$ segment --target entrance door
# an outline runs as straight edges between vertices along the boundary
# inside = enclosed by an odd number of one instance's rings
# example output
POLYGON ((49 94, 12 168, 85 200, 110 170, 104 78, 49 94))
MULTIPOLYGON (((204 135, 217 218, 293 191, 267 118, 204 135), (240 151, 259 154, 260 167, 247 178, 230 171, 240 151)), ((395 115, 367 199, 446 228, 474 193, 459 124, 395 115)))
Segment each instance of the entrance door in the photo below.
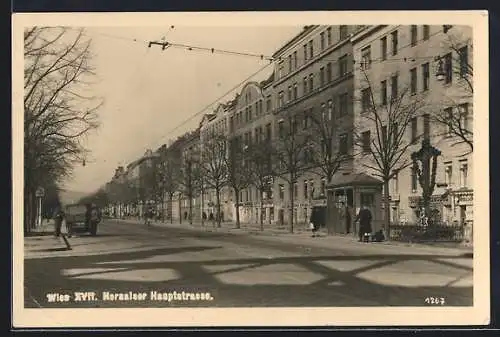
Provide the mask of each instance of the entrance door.
POLYGON ((460 208, 460 224, 463 225, 465 223, 466 219, 466 206, 461 205, 460 208))
POLYGON ((284 210, 282 209, 281 208, 278 212, 278 222, 280 226, 283 226, 284 224, 284 210))

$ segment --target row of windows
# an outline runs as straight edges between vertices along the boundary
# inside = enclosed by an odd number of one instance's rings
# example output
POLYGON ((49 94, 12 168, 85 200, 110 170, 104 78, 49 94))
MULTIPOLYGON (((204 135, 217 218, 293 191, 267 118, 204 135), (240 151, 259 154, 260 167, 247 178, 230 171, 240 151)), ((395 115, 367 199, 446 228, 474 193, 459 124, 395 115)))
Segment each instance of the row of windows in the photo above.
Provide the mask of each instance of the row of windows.
MULTIPOLYGON (((326 196, 326 178, 321 178, 320 182, 320 186, 319 195, 317 191, 315 191, 314 180, 303 180, 303 199, 311 199, 316 196, 326 196)), ((280 200, 284 200, 285 196, 285 184, 278 184, 278 196, 280 200)), ((295 197, 299 197, 299 191, 297 181, 293 185, 293 192, 295 197)))
MULTIPOLYGON (((329 61, 325 67, 321 67, 319 71, 319 78, 315 82, 315 74, 312 73, 307 76, 303 76, 302 86, 302 90, 301 92, 302 96, 313 92, 317 84, 319 89, 320 88, 332 82, 333 80, 332 65, 329 61), (316 82, 319 80, 319 83, 316 82)), ((285 98, 285 91, 280 91, 277 96, 277 107, 280 108, 284 106, 285 104, 293 101, 299 98, 299 87, 297 82, 296 82, 289 86, 285 98)), ((339 58, 338 69, 338 77, 340 78, 348 74, 348 61, 347 54, 339 58)))
MULTIPOLYGON (((325 31, 321 32, 319 36, 320 42, 320 52, 324 51, 328 46, 332 45, 333 41, 332 32, 332 27, 328 27, 325 31)), ((301 64, 306 64, 309 60, 313 59, 315 55, 314 44, 314 38, 303 44, 303 63, 301 64)), ((288 74, 295 70, 299 67, 298 51, 296 50, 288 56, 287 58, 288 70, 288 74)), ((348 26, 342 24, 339 28, 339 41, 346 39, 348 36, 348 26)), ((279 63, 278 68, 278 79, 282 78, 285 74, 284 70, 285 68, 285 64, 284 60, 279 63)))

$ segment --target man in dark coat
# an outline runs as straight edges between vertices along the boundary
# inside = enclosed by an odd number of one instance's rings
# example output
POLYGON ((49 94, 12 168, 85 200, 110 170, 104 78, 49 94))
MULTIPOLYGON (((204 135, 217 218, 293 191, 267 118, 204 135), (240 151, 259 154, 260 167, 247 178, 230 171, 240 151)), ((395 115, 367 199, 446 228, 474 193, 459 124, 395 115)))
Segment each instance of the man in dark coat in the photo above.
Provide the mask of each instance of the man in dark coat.
POLYGON ((64 216, 62 209, 59 207, 58 206, 55 210, 53 217, 55 226, 55 231, 54 235, 57 237, 59 237, 61 233, 61 229, 64 216))
POLYGON ((363 237, 368 233, 371 233, 372 231, 371 225, 372 217, 371 211, 365 206, 364 205, 356 217, 356 221, 359 221, 359 242, 363 241, 363 237))

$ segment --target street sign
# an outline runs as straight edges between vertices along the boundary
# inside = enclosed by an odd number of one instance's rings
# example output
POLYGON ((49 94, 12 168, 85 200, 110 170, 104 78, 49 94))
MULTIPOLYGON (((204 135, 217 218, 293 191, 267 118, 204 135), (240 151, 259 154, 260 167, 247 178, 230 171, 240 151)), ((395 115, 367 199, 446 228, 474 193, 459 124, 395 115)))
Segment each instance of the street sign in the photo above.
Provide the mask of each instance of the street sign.
POLYGON ((45 191, 44 188, 40 187, 36 190, 36 197, 43 197, 45 195, 45 191))

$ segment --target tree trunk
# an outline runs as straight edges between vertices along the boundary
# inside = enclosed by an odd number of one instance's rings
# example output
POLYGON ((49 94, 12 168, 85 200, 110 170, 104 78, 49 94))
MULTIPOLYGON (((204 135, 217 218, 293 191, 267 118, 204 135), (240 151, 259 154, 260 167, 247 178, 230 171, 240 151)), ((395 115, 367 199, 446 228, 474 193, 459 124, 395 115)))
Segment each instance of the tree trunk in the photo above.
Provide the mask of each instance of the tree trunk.
POLYGON ((290 233, 293 233, 294 231, 294 199, 293 186, 293 182, 289 184, 290 196, 290 233))
POLYGON ((236 188, 234 188, 235 196, 235 203, 236 221, 236 228, 240 229, 240 223, 239 206, 239 190, 236 188))
POLYGON ((193 209, 192 201, 193 197, 192 193, 189 197, 189 219, 188 219, 190 224, 192 225, 193 221, 192 223, 193 216, 193 212, 192 207, 193 209))
POLYGON ((390 211, 389 190, 389 181, 385 179, 384 186, 384 203, 385 223, 385 227, 387 240, 390 240, 391 235, 390 224, 391 219, 390 218, 390 211))
POLYGON ((203 215, 204 213, 204 187, 202 182, 201 189, 201 208, 200 212, 201 220, 201 225, 204 226, 205 220, 203 215))
POLYGON ((179 213, 179 219, 181 225, 182 223, 182 215, 181 200, 181 195, 179 195, 179 207, 178 205, 179 213))
POLYGON ((220 190, 218 189, 216 189, 216 193, 217 211, 217 220, 216 218, 217 223, 217 227, 219 228, 221 227, 221 223, 220 200, 220 190))
POLYGON ((264 212, 263 199, 263 194, 261 190, 260 201, 260 230, 263 231, 264 231, 263 213, 264 212))
POLYGON ((170 196, 170 201, 169 199, 170 205, 170 223, 173 224, 173 199, 174 195, 172 193, 170 196))

